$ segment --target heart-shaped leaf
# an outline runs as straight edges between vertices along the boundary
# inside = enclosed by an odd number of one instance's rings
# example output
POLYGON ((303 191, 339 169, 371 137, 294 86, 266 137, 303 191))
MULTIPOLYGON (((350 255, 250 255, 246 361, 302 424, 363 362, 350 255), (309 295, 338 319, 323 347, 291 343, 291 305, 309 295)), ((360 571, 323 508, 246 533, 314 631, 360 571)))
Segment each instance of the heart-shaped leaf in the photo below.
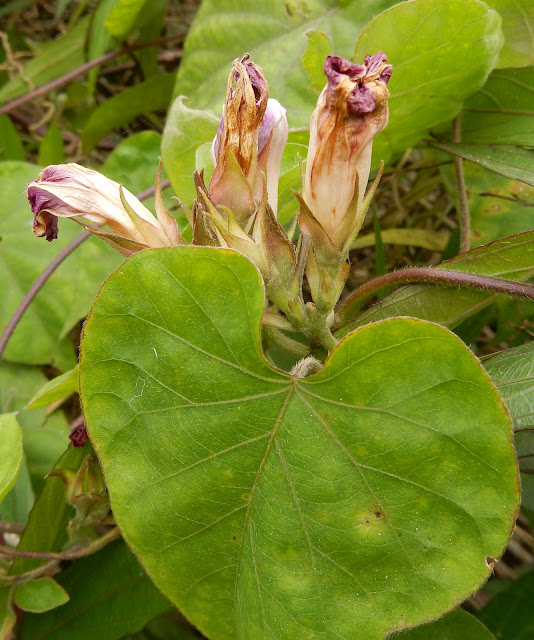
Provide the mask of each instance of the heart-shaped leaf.
POLYGON ((140 252, 124 263, 104 285, 84 329, 80 375, 83 406, 89 432, 103 466, 115 516, 126 539, 160 589, 212 640, 364 637, 369 640, 436 618, 472 593, 490 575, 492 560, 501 554, 510 533, 518 502, 517 472, 509 419, 501 400, 478 361, 458 338, 441 326, 410 318, 398 318, 361 328, 344 338, 317 375, 299 380, 269 366, 262 356, 259 331, 265 298, 258 272, 243 256, 225 249, 181 247, 140 252))

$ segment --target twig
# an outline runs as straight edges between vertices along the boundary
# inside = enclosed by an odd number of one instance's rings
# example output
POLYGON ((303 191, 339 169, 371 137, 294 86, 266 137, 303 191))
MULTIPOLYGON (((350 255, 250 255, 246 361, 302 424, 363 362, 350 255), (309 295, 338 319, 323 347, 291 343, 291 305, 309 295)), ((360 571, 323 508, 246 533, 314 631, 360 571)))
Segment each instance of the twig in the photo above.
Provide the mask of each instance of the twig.
POLYGON ((0 531, 8 533, 14 533, 19 534, 23 532, 25 528, 24 525, 6 522, 0 520, 0 531))
MULTIPOLYGON (((463 168, 463 159, 459 156, 454 156, 454 162, 457 184, 460 214, 459 220, 460 226, 460 252, 465 252, 470 250, 470 220, 468 200, 465 183, 463 168)), ((461 143, 461 116, 460 114, 453 120, 453 143, 461 143)))
POLYGON ((112 51, 86 63, 64 75, 24 95, 10 101, 0 107, 0 115, 6 114, 15 109, 60 87, 88 71, 117 57, 142 49, 167 42, 176 38, 176 36, 168 36, 155 39, 126 47, 118 51, 112 51))
POLYGON ((55 560, 59 561, 75 559, 90 555, 98 551, 109 543, 120 538, 121 534, 119 527, 115 527, 86 546, 74 551, 67 550, 60 552, 44 552, 24 551, 8 547, 4 545, 0 545, 0 554, 9 557, 23 557, 35 559, 55 560))
MULTIPOLYGON (((25 312, 39 291, 44 285, 48 279, 65 259, 92 234, 90 232, 84 231, 60 252, 43 271, 23 299, 11 318, 0 338, 0 360, 13 333, 25 312)), ((154 187, 150 187, 136 196, 141 200, 146 199, 154 194, 154 187)), ((162 189, 167 188, 171 183, 166 179, 161 185, 162 189)))
POLYGON ((439 284, 447 286, 466 287, 525 298, 534 301, 534 285, 514 282, 498 278, 468 273, 436 269, 431 267, 419 268, 415 267, 393 272, 372 280, 348 295, 341 303, 337 313, 337 324, 338 328, 353 319, 357 311, 370 299, 374 297, 382 290, 390 287, 410 283, 422 283, 439 284))

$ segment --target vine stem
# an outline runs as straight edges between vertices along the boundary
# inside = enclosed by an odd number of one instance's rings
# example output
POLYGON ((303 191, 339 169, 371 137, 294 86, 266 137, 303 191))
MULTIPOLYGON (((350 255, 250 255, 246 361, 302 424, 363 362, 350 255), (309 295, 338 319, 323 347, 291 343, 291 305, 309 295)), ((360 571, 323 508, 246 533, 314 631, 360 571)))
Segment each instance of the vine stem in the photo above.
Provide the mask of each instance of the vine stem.
MULTIPOLYGON (((37 294, 49 278, 64 260, 79 246, 92 235, 90 232, 84 231, 78 236, 57 255, 43 271, 23 299, 11 318, 0 338, 0 361, 2 358, 3 354, 12 335, 27 309, 37 294)), ((154 194, 155 187, 151 187, 136 196, 141 201, 146 199, 154 194)), ((166 180, 161 183, 161 190, 167 188, 170 184, 169 180, 166 180)))
POLYGON ((530 300, 534 300, 534 286, 493 277, 461 272, 444 270, 429 267, 423 268, 409 268, 384 275, 365 284, 347 296, 341 303, 336 315, 337 319, 336 325, 340 327, 353 319, 357 311, 370 299, 374 297, 381 291, 390 287, 410 283, 427 283, 448 286, 465 287, 520 297, 530 300))
MULTIPOLYGON (((459 218, 460 228, 460 252, 465 252, 470 250, 470 237, 471 233, 470 226, 470 218, 468 200, 464 177, 463 164, 463 159, 459 156, 454 156, 454 163, 458 193, 460 214, 459 218)), ((461 116, 459 113, 453 121, 453 143, 461 143, 461 116)))
POLYGON ((64 75, 40 87, 6 103, 0 107, 0 115, 6 114, 35 99, 47 94, 49 92, 60 87, 86 72, 119 56, 130 53, 149 47, 165 43, 170 40, 176 39, 176 36, 168 36, 129 46, 117 51, 112 51, 86 63, 64 75))

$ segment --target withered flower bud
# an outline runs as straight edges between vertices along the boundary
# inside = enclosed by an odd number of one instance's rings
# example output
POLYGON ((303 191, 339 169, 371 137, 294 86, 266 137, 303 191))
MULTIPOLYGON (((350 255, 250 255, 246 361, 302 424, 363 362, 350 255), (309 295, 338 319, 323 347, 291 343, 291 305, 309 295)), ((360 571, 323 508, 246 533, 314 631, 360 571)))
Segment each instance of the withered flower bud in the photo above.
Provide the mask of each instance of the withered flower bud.
POLYGON ((33 232, 39 237, 46 237, 49 242, 57 237, 58 229, 57 218, 62 217, 78 219, 83 218, 97 225, 107 225, 114 233, 109 233, 93 228, 88 229, 101 236, 122 253, 128 255, 143 248, 171 246, 181 243, 177 227, 174 233, 167 218, 163 218, 158 210, 158 219, 132 194, 120 185, 97 172, 74 163, 59 165, 53 165, 45 168, 36 181, 32 181, 28 186, 27 193, 34 215, 33 232))
MULTIPOLYGON (((320 95, 310 122, 310 142, 307 161, 304 194, 306 204, 336 245, 340 246, 342 239, 336 237, 336 231, 342 224, 358 188, 357 206, 352 208, 357 210, 362 202, 369 177, 373 139, 388 123, 388 101, 389 93, 386 85, 392 73, 392 66, 387 64, 387 58, 381 51, 373 56, 367 55, 363 65, 353 64, 337 56, 327 56, 324 68, 328 83, 320 95)), ((359 228, 364 220, 358 220, 359 228)), ((358 217, 354 210, 351 215, 358 217)))
POLYGON ((263 199, 264 181, 260 174, 266 173, 269 204, 276 212, 281 157, 287 140, 288 130, 286 111, 276 100, 268 99, 267 83, 260 69, 245 56, 241 61, 234 61, 228 84, 222 119, 212 146, 212 152, 215 169, 209 185, 209 198, 214 205, 227 207, 232 211, 241 226, 245 226, 248 219, 255 211, 258 203, 263 199))

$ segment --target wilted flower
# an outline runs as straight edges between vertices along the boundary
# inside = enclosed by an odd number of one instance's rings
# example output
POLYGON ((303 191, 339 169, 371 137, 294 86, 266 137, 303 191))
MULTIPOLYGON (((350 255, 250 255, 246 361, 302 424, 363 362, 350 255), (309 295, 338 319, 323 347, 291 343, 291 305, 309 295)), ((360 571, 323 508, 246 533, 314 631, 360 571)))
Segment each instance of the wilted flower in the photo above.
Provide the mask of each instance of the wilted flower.
MULTIPOLYGON (((324 66, 327 83, 319 98, 310 122, 310 142, 308 154, 304 192, 304 201, 337 247, 343 243, 343 238, 336 238, 336 231, 341 227, 345 217, 351 214, 356 224, 357 212, 361 205, 369 176, 373 138, 388 124, 388 91, 386 85, 392 73, 392 66, 387 64, 387 58, 381 51, 373 56, 367 55, 363 65, 353 64, 337 56, 328 56, 324 66), (353 202, 356 187, 358 196, 357 202, 353 202), (349 206, 353 210, 348 214, 349 206)), ((358 219, 358 230, 363 220, 358 219)))
POLYGON ((265 184, 261 174, 266 173, 268 201, 276 214, 280 164, 288 133, 286 110, 276 100, 268 99, 267 83, 261 69, 248 60, 248 54, 240 61, 234 61, 228 84, 223 116, 212 146, 212 152, 215 169, 209 185, 209 198, 214 205, 228 207, 241 225, 245 226, 248 219, 255 211, 258 202, 262 200, 265 184))
POLYGON ((92 228, 90 230, 102 236, 124 254, 128 255, 143 248, 171 246, 182 243, 175 220, 165 211, 161 211, 161 199, 159 199, 158 219, 133 195, 114 181, 93 170, 73 163, 46 167, 37 180, 29 184, 27 193, 34 215, 33 232, 39 237, 46 237, 48 241, 55 239, 58 233, 57 217, 84 218, 97 225, 107 225, 114 233, 109 233, 92 228))

